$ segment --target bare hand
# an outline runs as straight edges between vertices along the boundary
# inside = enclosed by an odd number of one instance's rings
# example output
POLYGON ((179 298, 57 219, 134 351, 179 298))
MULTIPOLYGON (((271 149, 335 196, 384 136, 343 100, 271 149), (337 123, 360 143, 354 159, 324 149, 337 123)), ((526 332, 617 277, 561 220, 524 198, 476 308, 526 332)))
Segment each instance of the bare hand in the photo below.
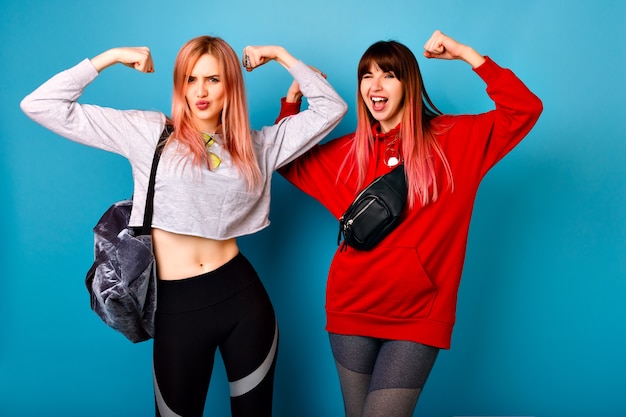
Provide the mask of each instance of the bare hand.
POLYGON ((248 46, 243 50, 242 64, 249 72, 258 67, 259 67, 276 58, 277 54, 276 47, 272 46, 248 46))
POLYGON ((122 48, 117 48, 118 52, 118 61, 123 64, 129 67, 144 73, 154 73, 154 65, 150 50, 148 47, 124 47, 122 48))
POLYGON ((154 65, 149 48, 145 47, 120 47, 118 48, 113 48, 103 52, 90 60, 98 72, 117 63, 121 63, 129 67, 144 73, 154 73, 154 65))
POLYGON ((450 60, 455 59, 459 59, 464 48, 464 46, 437 29, 431 36, 424 46, 424 56, 428 58, 445 59, 450 60))
POLYGON ((298 61, 284 49, 286 48, 278 46, 248 46, 244 48, 242 59, 242 64, 248 72, 263 65, 272 60, 274 60, 279 63, 287 69, 288 69, 298 61))
POLYGON ((464 61, 471 65, 474 69, 484 63, 485 58, 469 46, 462 44, 444 34, 440 31, 436 30, 424 46, 424 56, 427 58, 443 59, 448 60, 459 59, 464 61))

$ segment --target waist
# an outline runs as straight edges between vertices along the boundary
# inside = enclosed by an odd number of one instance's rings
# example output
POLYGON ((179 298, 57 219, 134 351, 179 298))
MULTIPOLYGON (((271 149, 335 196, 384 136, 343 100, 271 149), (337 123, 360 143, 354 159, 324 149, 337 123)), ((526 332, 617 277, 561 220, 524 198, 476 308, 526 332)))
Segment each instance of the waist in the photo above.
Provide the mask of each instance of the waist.
POLYGON ((253 267, 243 254, 239 253, 230 261, 213 271, 193 277, 177 280, 158 280, 157 285, 157 302, 159 314, 164 314, 178 313, 196 310, 219 303, 250 287, 254 284, 262 285, 256 272, 253 267))
POLYGON ((240 252, 235 238, 218 240, 173 233, 159 229, 152 229, 154 251, 159 279, 164 280, 178 280, 203 274, 217 269, 229 262, 240 252))

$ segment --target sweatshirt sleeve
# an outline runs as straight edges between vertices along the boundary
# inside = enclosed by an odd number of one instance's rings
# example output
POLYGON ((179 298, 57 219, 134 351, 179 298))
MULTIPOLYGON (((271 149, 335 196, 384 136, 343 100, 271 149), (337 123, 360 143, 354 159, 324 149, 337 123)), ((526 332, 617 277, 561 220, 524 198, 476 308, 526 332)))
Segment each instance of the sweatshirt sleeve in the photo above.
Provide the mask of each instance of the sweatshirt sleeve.
MULTIPOLYGON (((485 141, 485 148, 482 154, 483 175, 517 145, 529 132, 536 123, 543 109, 542 101, 509 69, 502 68, 487 56, 486 61, 474 70, 487 84, 486 91, 495 104, 495 110, 470 118, 471 125, 467 127, 471 138, 485 141)), ((477 143, 467 145, 474 147, 477 143)))
POLYGON ((162 113, 133 110, 120 110, 77 102, 84 90, 99 74, 88 58, 76 65, 55 75, 23 99, 20 104, 22 111, 34 121, 59 135, 76 142, 119 154, 129 159, 131 150, 130 142, 142 136, 147 141, 154 142, 154 137, 158 138, 165 122, 165 117, 162 113))
POLYGON ((347 104, 335 91, 329 83, 319 74, 300 61, 289 70, 300 86, 302 92, 308 103, 307 109, 290 117, 284 118, 274 125, 262 128, 260 133, 263 143, 270 145, 263 147, 268 164, 276 169, 292 161, 310 149, 330 133, 339 123, 347 111, 347 104))
POLYGON ((354 198, 357 187, 355 176, 350 176, 350 169, 342 170, 341 168, 350 149, 354 133, 350 133, 343 136, 315 146, 305 154, 278 170, 279 174, 301 191, 320 202, 334 216, 338 219, 354 198))

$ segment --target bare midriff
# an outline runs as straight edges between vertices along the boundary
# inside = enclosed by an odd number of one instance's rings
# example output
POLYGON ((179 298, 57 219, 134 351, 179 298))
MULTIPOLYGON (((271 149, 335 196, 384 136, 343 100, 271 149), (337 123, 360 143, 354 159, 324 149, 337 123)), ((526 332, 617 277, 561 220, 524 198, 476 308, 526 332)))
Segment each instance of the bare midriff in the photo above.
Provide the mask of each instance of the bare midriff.
POLYGON ((235 238, 224 240, 217 240, 187 235, 178 234, 158 229, 152 229, 153 244, 159 279, 166 280, 177 280, 197 276, 215 270, 234 258, 240 252, 235 238))

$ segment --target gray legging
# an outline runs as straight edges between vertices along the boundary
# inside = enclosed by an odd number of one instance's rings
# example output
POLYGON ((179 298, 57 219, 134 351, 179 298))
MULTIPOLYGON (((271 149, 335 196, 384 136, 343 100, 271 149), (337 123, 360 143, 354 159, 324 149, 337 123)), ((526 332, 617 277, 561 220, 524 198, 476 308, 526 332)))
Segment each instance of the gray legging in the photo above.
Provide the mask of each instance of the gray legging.
POLYGON ((423 387, 438 355, 439 349, 413 342, 381 339, 358 336, 341 335, 329 333, 331 347, 338 372, 344 403, 346 417, 380 417, 384 416, 403 417, 411 417, 423 387))

